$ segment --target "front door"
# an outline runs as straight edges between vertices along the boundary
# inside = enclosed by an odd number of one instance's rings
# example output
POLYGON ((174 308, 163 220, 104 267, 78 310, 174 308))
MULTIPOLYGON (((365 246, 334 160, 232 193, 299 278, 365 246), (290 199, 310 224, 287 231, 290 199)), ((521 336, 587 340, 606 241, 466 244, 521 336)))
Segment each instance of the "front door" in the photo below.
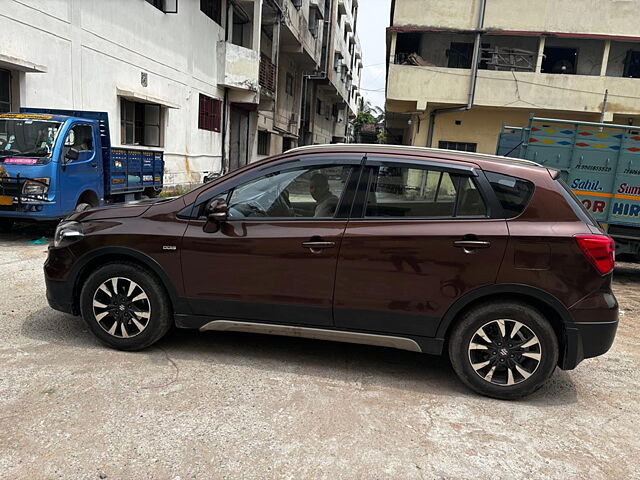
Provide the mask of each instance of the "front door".
POLYGON ((368 176, 359 195, 363 196, 361 218, 351 218, 344 234, 338 262, 334 311, 336 326, 361 330, 434 337, 441 318, 456 299, 472 289, 495 282, 507 241, 507 229, 505 220, 487 218, 487 208, 473 176, 425 166, 369 161, 371 165, 364 177, 368 176))
POLYGON ((96 147, 93 126, 86 124, 76 124, 69 129, 65 138, 60 160, 59 189, 62 199, 62 210, 67 212, 75 210, 79 195, 87 191, 94 191, 99 199, 103 191, 102 166, 96 147), (77 154, 77 159, 72 159, 68 156, 72 148, 77 154))
POLYGON ((336 218, 336 211, 344 212, 346 186, 352 167, 348 165, 302 166, 298 163, 293 167, 270 171, 243 182, 241 178, 236 186, 216 194, 209 200, 196 202, 203 213, 211 200, 224 199, 229 205, 229 220, 221 224, 209 223, 204 215, 190 222, 183 241, 182 258, 184 285, 192 310, 195 314, 224 319, 239 319, 290 324, 328 326, 333 324, 332 307, 336 262, 347 219, 336 218))

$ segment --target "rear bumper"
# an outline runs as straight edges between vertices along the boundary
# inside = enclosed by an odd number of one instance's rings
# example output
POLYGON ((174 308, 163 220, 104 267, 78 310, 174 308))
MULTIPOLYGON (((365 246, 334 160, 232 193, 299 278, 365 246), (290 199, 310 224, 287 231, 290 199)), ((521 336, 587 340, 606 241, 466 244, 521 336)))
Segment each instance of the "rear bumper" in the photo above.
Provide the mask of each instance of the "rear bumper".
POLYGON ((611 347, 615 337, 618 325, 618 304, 613 294, 609 292, 596 292, 576 304, 570 311, 574 322, 565 326, 565 350, 559 366, 563 369, 567 370, 575 368, 582 360, 605 354, 611 347))

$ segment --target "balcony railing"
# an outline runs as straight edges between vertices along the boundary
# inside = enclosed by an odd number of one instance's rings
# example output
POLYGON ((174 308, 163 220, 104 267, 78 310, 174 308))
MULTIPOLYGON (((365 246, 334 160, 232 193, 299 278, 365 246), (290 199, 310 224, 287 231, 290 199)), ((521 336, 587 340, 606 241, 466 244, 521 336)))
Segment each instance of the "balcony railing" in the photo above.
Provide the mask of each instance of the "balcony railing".
POLYGON ((264 88, 272 92, 276 92, 276 77, 277 67, 265 56, 261 56, 260 66, 259 71, 259 85, 264 88))

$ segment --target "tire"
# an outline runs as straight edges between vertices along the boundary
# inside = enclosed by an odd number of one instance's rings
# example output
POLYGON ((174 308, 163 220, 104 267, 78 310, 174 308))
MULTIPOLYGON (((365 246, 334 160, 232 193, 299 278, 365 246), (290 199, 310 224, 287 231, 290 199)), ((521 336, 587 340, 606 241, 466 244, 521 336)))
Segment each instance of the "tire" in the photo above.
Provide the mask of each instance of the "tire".
POLYGON ((92 208, 92 205, 91 204, 82 202, 83 203, 78 203, 78 204, 75 209, 75 212, 82 212, 91 208, 92 208))
POLYGON ((0 232, 4 233, 8 233, 12 230, 14 223, 14 219, 8 218, 0 218, 0 232))
POLYGON ((81 315, 91 330, 102 342, 115 349, 130 351, 141 350, 155 343, 165 335, 173 323, 171 304, 163 286, 157 278, 145 269, 135 264, 122 262, 103 265, 90 274, 82 287, 80 298, 81 315))
POLYGON ((524 397, 538 390, 552 375, 558 362, 559 347, 556 335, 551 325, 538 310, 524 303, 507 301, 497 301, 483 304, 466 312, 455 326, 450 338, 448 351, 454 371, 465 385, 482 395, 494 398, 509 400, 524 397))

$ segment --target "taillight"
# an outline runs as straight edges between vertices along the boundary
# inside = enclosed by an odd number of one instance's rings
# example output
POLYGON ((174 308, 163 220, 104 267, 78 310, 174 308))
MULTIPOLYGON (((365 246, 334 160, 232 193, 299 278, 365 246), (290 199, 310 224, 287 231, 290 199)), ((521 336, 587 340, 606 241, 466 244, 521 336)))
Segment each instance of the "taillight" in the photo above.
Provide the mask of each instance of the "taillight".
POLYGON ((615 249, 615 243, 613 239, 604 235, 576 235, 575 238, 578 245, 585 255, 598 271, 602 275, 608 274, 613 270, 615 259, 614 255, 615 249))

